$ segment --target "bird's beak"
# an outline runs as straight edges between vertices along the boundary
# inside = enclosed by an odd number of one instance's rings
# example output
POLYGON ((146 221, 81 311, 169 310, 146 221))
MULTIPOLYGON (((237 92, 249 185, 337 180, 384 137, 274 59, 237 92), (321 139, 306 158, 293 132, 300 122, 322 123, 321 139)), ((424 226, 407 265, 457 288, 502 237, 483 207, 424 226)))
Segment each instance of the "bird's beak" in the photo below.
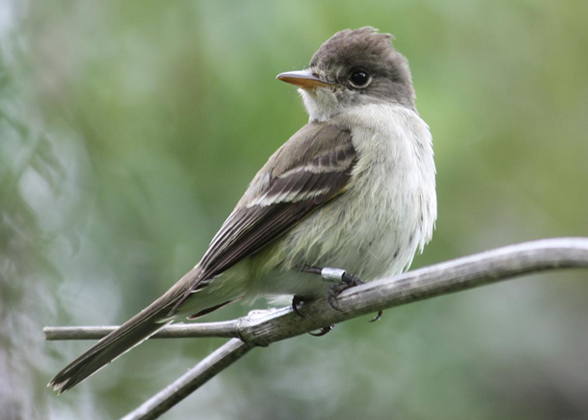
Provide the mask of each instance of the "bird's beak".
POLYGON ((309 70, 304 70, 300 71, 296 71, 286 72, 280 74, 276 76, 277 79, 294 85, 304 89, 312 89, 317 87, 321 87, 331 85, 331 83, 324 80, 316 76, 309 70))

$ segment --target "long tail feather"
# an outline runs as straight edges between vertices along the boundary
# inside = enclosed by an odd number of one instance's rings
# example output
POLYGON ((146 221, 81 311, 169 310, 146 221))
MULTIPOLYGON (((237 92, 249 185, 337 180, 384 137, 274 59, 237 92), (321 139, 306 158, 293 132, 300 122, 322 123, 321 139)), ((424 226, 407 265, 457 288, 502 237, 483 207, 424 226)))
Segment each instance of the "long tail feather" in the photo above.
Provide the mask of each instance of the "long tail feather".
POLYGON ((51 379, 48 385, 60 394, 70 389, 94 373, 148 338, 172 320, 166 322, 161 313, 145 314, 141 312, 124 324, 118 329, 102 339, 98 343, 72 362, 51 379))
POLYGON ((198 278, 198 269, 196 268, 187 274, 166 293, 150 305, 107 336, 102 339, 87 351, 72 362, 51 379, 48 385, 60 394, 70 389, 84 380, 94 373, 134 347, 140 344, 173 320, 170 316, 170 312, 178 298, 183 296, 187 287, 198 278))

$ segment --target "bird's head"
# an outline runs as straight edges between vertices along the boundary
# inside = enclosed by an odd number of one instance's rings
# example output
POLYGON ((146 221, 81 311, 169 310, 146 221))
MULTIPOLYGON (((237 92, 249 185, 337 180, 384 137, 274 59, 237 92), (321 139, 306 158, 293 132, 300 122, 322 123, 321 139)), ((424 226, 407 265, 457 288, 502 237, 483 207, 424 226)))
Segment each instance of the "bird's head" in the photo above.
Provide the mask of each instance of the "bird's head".
POLYGON ((353 30, 344 30, 335 34, 320 47, 312 57, 309 67, 305 70, 280 73, 277 78, 298 87, 311 120, 325 121, 342 112, 353 107, 369 104, 384 103, 396 103, 411 109, 415 109, 415 95, 410 72, 406 58, 394 49, 391 43, 392 35, 378 33, 376 29, 369 27, 353 30))

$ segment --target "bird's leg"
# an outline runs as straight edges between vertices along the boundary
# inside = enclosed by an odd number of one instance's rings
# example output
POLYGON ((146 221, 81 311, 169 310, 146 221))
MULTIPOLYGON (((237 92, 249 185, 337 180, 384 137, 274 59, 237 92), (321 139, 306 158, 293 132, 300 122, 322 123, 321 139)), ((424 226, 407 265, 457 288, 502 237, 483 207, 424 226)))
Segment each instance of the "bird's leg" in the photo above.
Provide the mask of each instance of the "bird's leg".
POLYGON ((326 282, 335 283, 329 288, 327 298, 329 304, 333 309, 338 310, 336 299, 339 293, 351 287, 365 283, 362 280, 355 276, 348 273, 343 269, 326 267, 322 268, 314 267, 306 267, 302 270, 308 273, 320 275, 326 282))
MULTIPOLYGON (((300 311, 300 307, 304 304, 304 298, 300 296, 294 295, 292 301, 291 305, 293 310, 298 316, 303 317, 303 316, 300 311)), ((319 275, 321 274, 321 269, 316 267, 306 266, 302 268, 301 267, 300 271, 319 275)))
MULTIPOLYGON (((321 276, 325 281, 335 283, 329 288, 327 298, 329 304, 334 310, 339 310, 336 300, 338 295, 343 291, 349 288, 360 285, 365 283, 358 277, 348 273, 344 269, 325 267, 323 268, 308 266, 303 269, 304 272, 321 275, 321 276)), ((381 309, 370 322, 378 321, 381 317, 383 312, 381 309)))

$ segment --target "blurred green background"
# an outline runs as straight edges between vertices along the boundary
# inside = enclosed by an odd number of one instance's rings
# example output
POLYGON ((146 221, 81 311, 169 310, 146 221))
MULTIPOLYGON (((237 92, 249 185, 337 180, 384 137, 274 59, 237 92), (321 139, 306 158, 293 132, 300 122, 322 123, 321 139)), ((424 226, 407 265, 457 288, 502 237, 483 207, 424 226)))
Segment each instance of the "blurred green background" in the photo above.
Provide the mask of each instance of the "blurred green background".
MULTIPOLYGON (((371 25, 396 35, 395 46, 410 60, 421 115, 429 123, 434 137, 438 176, 439 216, 435 238, 412 266, 421 266, 515 242, 555 236, 588 236, 588 1, 507 0, 487 1, 205 1, 61 1, 1 0, 0 9, 0 419, 115 419, 136 407, 223 342, 219 340, 161 340, 144 344, 60 398, 44 387, 51 376, 91 344, 87 342, 44 342, 41 331, 44 325, 96 325, 120 323, 148 304, 198 261, 215 232, 266 158, 307 119, 294 87, 273 80, 277 73, 304 67, 317 47, 337 30, 371 25)), ((530 277, 389 310, 377 324, 367 324, 368 316, 340 325, 325 338, 301 337, 254 351, 169 412, 164 418, 247 419, 588 419, 588 273, 571 271, 530 277)), ((207 319, 227 319, 246 314, 250 308, 237 305, 207 319)))

